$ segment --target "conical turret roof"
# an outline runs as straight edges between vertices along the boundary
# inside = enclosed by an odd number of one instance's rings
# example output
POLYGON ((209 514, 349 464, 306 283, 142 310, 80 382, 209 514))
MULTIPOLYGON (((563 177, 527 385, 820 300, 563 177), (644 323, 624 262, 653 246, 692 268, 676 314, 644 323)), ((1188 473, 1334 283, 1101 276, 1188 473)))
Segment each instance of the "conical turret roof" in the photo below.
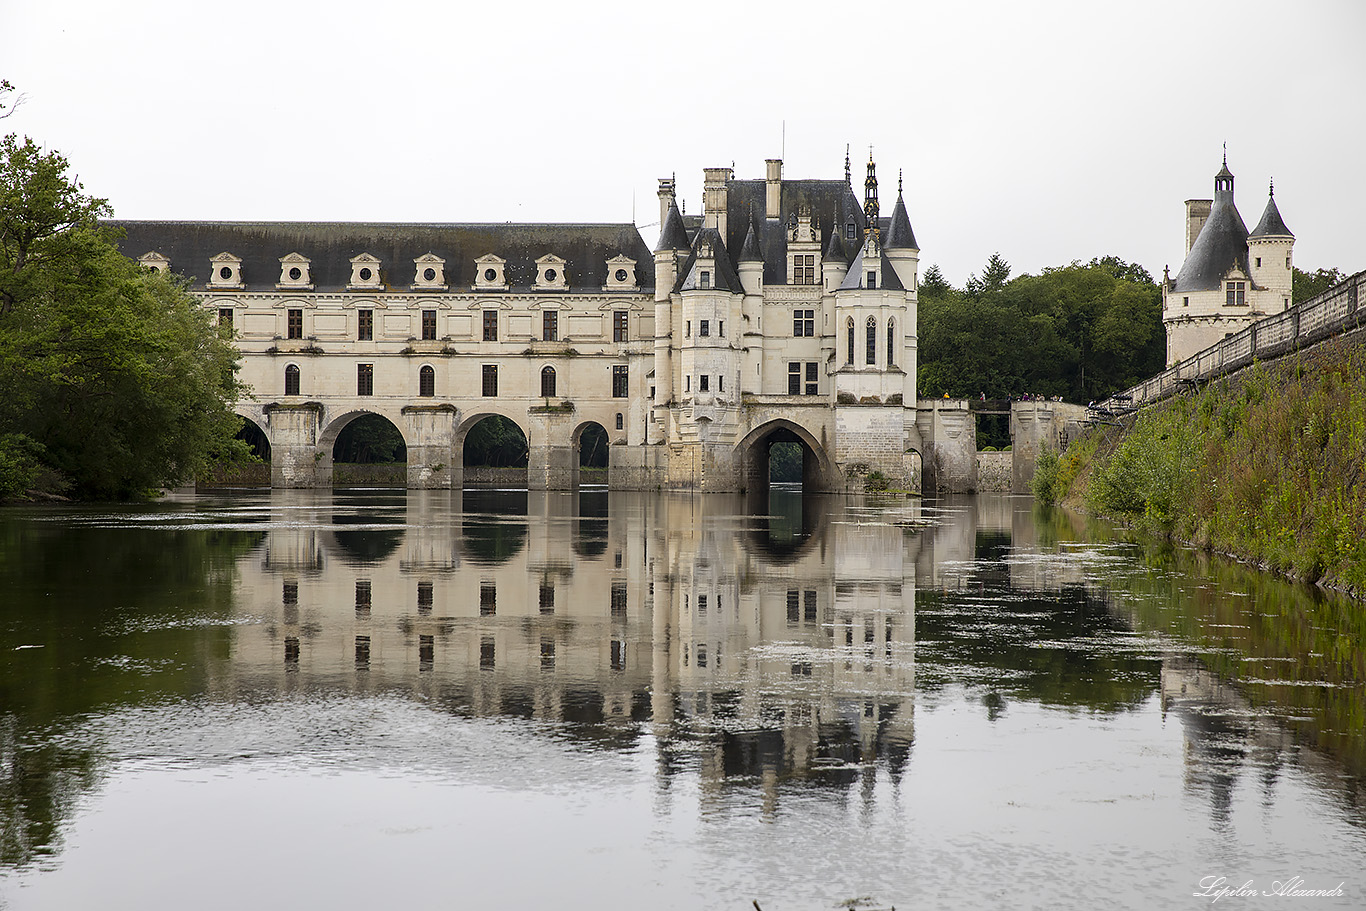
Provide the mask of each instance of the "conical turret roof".
POLYGON ((670 207, 661 230, 660 236, 655 248, 654 252, 688 249, 690 245, 687 236, 686 228, 676 202, 671 202, 670 207))
POLYGON ((1215 196, 1209 217, 1205 222, 1175 280, 1172 291, 1189 292, 1218 290, 1225 276, 1236 266, 1245 274, 1249 274, 1247 241, 1248 231, 1234 203, 1233 177, 1225 161, 1215 179, 1215 196))
POLYGON ((1265 209, 1257 225, 1251 233, 1252 237, 1274 236, 1279 237, 1294 237, 1293 233, 1289 230, 1281 216, 1275 202, 1273 187, 1265 209))
POLYGON ((754 224, 751 220, 738 260, 739 263, 750 262, 763 262, 764 258, 757 238, 754 224))
POLYGON ((830 231, 830 240, 825 250, 823 258, 828 261, 836 261, 847 265, 849 259, 838 224, 830 231))
POLYGON ((884 243, 884 249, 919 249, 909 219, 903 197, 899 191, 884 243))

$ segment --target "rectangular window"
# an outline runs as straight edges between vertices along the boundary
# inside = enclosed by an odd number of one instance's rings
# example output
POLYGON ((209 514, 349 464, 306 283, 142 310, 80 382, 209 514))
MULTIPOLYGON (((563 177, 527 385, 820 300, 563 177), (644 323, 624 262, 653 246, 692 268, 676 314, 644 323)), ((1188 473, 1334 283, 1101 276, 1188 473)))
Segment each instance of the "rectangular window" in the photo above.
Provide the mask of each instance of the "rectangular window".
POLYGON ((367 309, 357 310, 358 321, 357 330, 357 339, 361 341, 369 341, 373 340, 373 310, 367 309))
POLYGON ((788 395, 800 395, 802 387, 802 364, 799 362, 789 362, 788 367, 788 395))
POLYGON ((629 384, 629 367, 626 365, 614 365, 612 372, 612 396, 615 398, 624 398, 628 396, 629 384))
POLYGON ((498 341, 498 313, 494 310, 483 311, 483 341, 498 341))
POLYGON ((368 667, 370 660, 370 636, 355 636, 355 663, 357 667, 368 667))
POLYGON ((818 395, 818 362, 806 362, 805 369, 806 384, 805 391, 806 395, 818 395))
POLYGON ((794 254, 793 259, 793 274, 792 283, 798 285, 815 285, 815 254, 794 254))
POLYGON ((421 668, 429 670, 434 662, 434 635, 419 635, 419 663, 421 668))
POLYGON ((492 583, 486 582, 481 584, 480 589, 480 616, 489 617, 496 615, 496 586, 492 583))
POLYGON ((871 289, 876 289, 877 285, 877 273, 874 271, 869 271, 867 274, 866 288, 871 289))
POLYGON ((809 623, 814 623, 817 618, 817 592, 814 590, 804 590, 804 620, 809 623))
POLYGON ((699 325, 699 337, 709 337, 710 334, 709 329, 709 320, 700 320, 699 325))
POLYGON ((799 309, 794 311, 794 337, 814 337, 814 310, 808 310, 799 309))
POLYGON ((482 395, 485 397, 496 397, 498 394, 498 386, 497 365, 483 365, 482 370, 482 395))
POLYGON ((229 330, 233 329, 233 318, 234 312, 232 308, 219 308, 218 313, 218 324, 220 328, 225 328, 229 330))
POLYGON ((437 336, 437 312, 434 310, 422 310, 422 340, 435 340, 437 336))
POLYGON ((615 311, 613 315, 613 341, 620 342, 628 341, 628 312, 624 311, 615 311))
POLYGON ((355 611, 359 614, 368 614, 372 605, 372 595, 371 582, 368 580, 359 580, 355 582, 355 611))
POLYGON ((724 391, 724 375, 718 375, 718 391, 724 391))
POLYGON ((788 590, 786 594, 786 605, 787 623, 794 624, 799 623, 801 618, 800 611, 801 607, 800 602, 800 594, 798 590, 788 590))
POLYGON ((480 665, 481 669, 494 669, 496 665, 496 647, 494 637, 482 637, 480 645, 480 665))
POLYGON ((302 309, 289 309, 287 312, 287 337, 290 339, 301 339, 303 336, 303 313, 302 309))
POLYGON ((1230 306, 1245 305, 1245 291, 1246 283, 1239 281, 1231 281, 1226 283, 1226 305, 1230 306))
POLYGON ((555 608, 555 591, 553 583, 544 583, 540 585, 539 600, 539 609, 541 614, 546 615, 554 614, 555 608))
POLYGON ((711 276, 710 272, 705 270, 700 272, 699 287, 702 289, 710 289, 710 280, 711 276))
POLYGON ((691 337, 691 321, 685 321, 685 337, 691 337))
POLYGON ((709 375, 703 373, 700 377, 699 391, 704 392, 709 392, 709 375))
POLYGON ((373 395, 373 364, 359 364, 357 367, 357 396, 368 396, 373 395))
POLYGON ((690 391, 690 375, 685 375, 685 392, 690 391))
POLYGON ((724 320, 718 320, 718 336, 724 337, 724 320))
POLYGON ((558 312, 551 310, 543 311, 543 341, 556 341, 558 338, 558 312))
POLYGON ((417 607, 419 611, 430 611, 433 605, 433 583, 429 581, 419 581, 417 591, 417 607))
POLYGON ((611 587, 611 597, 610 606, 611 616, 615 619, 625 619, 627 612, 627 585, 625 581, 613 581, 611 587))

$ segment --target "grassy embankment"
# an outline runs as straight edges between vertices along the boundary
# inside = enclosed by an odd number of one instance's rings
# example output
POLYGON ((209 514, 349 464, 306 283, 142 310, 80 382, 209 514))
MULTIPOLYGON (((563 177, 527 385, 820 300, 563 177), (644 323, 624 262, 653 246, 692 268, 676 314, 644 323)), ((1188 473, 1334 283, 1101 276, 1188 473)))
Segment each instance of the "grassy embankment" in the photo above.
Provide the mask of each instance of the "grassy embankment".
POLYGON ((1075 441, 1061 456, 1050 453, 1040 459, 1034 492, 1041 501, 1079 506, 1126 521, 1142 529, 1252 562, 1294 578, 1342 589, 1366 599, 1366 349, 1364 342, 1325 344, 1308 353, 1253 368, 1148 409, 1121 427, 1099 428, 1075 441))

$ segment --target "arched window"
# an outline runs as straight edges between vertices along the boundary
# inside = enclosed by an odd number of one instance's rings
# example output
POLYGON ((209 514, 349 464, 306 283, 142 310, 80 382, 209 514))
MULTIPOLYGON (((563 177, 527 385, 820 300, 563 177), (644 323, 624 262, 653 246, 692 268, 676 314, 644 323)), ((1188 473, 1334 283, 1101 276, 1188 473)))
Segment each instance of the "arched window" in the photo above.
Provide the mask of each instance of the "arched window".
POLYGON ((886 365, 890 368, 896 364, 895 345, 895 319, 889 319, 887 326, 887 346, 886 365))
POLYGON ((434 368, 428 364, 421 367, 419 377, 419 394, 423 397, 434 397, 434 368))
POLYGON ((847 329, 847 350, 846 363, 852 366, 854 362, 855 350, 855 329, 853 319, 849 318, 846 323, 847 329))
POLYGON ((554 397, 556 394, 556 373, 553 367, 547 365, 541 372, 541 397, 554 397))
POLYGON ((877 327, 875 318, 869 317, 866 324, 866 364, 870 366, 875 365, 876 361, 877 331, 877 327))
POLYGON ((300 394, 300 370, 297 365, 291 364, 286 366, 285 371, 285 387, 284 394, 292 396, 300 394))
POLYGON ((624 427, 624 417, 622 413, 616 413, 615 418, 615 426, 617 430, 622 430, 624 427))

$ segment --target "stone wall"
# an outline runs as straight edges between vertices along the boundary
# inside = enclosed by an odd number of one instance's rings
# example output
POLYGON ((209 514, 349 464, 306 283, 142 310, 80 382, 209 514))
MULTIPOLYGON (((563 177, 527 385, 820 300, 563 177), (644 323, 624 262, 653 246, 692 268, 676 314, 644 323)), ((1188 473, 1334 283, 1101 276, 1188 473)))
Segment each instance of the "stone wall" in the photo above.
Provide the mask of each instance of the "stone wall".
POLYGON ((1001 451, 999 452, 978 452, 977 457, 978 480, 976 489, 980 492, 1010 492, 1012 484, 1012 451, 1001 451))

